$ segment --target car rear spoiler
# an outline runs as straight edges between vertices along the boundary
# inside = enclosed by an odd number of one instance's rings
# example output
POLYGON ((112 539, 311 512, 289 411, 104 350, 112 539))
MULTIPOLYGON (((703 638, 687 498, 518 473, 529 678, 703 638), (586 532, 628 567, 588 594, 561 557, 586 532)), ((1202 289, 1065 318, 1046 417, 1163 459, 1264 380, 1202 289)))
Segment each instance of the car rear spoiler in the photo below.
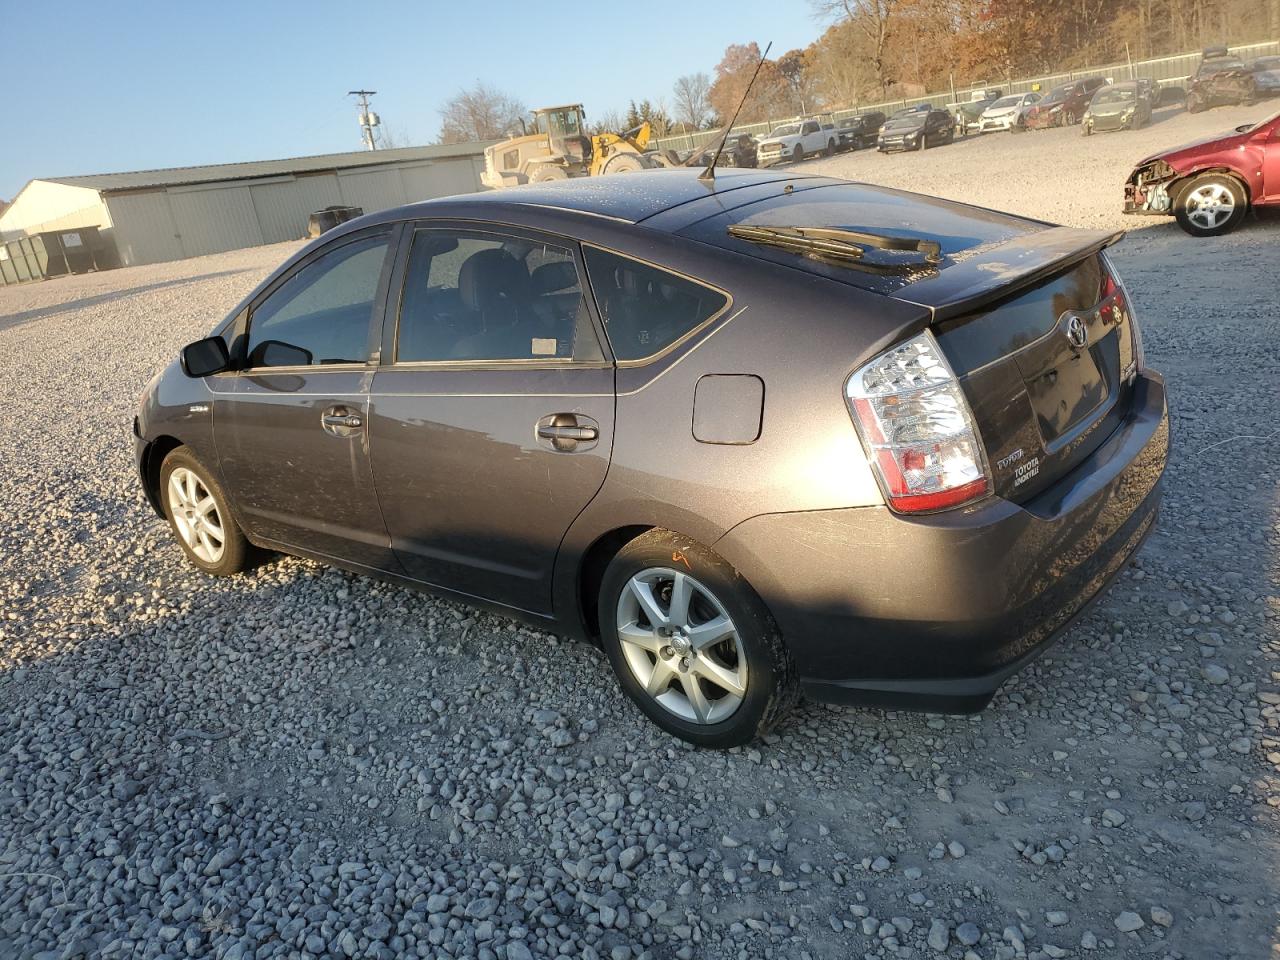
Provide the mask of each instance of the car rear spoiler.
POLYGON ((1050 277, 1119 241, 1125 231, 1109 232, 1056 226, 1018 236, 1005 242, 964 252, 930 276, 908 284, 892 294, 893 298, 931 308, 934 322, 979 310, 1050 277))

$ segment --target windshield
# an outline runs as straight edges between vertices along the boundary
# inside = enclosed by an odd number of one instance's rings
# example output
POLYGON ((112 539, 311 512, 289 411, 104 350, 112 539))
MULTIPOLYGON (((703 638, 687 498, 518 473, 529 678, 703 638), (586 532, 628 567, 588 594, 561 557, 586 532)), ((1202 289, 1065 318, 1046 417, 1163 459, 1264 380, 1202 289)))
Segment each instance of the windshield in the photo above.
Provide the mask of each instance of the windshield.
POLYGON ((1044 99, 1044 101, 1057 101, 1066 99, 1073 91, 1075 86, 1074 84, 1069 84, 1054 88, 1044 99))
POLYGON ((1232 57, 1226 58, 1219 58, 1202 62, 1198 71, 1199 76, 1211 75, 1218 72, 1238 69, 1242 69, 1244 65, 1242 60, 1232 57))
POLYGON ((1113 87, 1102 89, 1092 100, 1095 105, 1112 103, 1133 102, 1136 97, 1136 90, 1131 87, 1113 87))
POLYGON ((774 129, 770 134, 771 137, 793 136, 800 134, 800 126, 797 124, 788 124, 774 129))
POLYGON ((1020 95, 1002 97, 992 103, 988 109, 1000 109, 1012 107, 1018 105, 1022 99, 1020 95))
POLYGON ((1253 69, 1257 71, 1269 71, 1280 70, 1280 57, 1265 57, 1254 61, 1253 69))

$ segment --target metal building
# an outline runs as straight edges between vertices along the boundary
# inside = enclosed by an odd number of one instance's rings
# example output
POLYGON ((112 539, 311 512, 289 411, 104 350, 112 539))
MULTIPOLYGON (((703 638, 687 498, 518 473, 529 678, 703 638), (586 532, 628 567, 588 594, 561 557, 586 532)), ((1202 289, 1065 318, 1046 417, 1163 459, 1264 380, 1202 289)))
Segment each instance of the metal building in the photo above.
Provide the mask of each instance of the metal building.
POLYGON ((8 241, 68 228, 95 227, 122 265, 148 264, 305 237, 309 214, 331 205, 351 205, 371 212, 404 203, 479 190, 483 159, 483 142, 342 153, 299 158, 109 174, 37 179, 27 184, 0 218, 0 240, 8 241))

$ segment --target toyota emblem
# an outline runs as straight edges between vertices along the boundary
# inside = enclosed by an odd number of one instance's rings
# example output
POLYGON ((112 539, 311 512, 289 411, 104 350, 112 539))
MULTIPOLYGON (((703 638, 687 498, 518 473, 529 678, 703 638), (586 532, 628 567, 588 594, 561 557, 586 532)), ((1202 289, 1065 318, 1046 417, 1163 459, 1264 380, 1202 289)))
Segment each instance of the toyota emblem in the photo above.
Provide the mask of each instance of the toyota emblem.
POLYGON ((1088 344, 1088 330, 1083 319, 1077 315, 1073 315, 1068 318, 1065 332, 1068 341, 1075 350, 1080 351, 1084 350, 1088 344))

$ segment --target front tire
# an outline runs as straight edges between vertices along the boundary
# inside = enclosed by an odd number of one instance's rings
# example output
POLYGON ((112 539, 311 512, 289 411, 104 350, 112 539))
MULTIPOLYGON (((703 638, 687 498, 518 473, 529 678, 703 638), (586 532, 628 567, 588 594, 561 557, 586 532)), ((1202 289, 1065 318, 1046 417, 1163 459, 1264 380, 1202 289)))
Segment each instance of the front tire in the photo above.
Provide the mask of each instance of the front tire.
POLYGON ((250 545, 232 515, 225 493, 212 475, 187 447, 177 447, 168 454, 161 465, 160 482, 160 499, 172 531, 189 562, 200 570, 215 576, 229 576, 243 571, 250 565, 250 545))
POLYGON ((603 645, 623 691, 662 730, 701 747, 725 748, 745 744, 768 731, 791 709, 798 697, 798 683, 791 658, 767 609, 748 583, 724 560, 698 542, 668 531, 654 529, 621 548, 605 572, 599 598, 599 624, 603 645))
POLYGON ((798 145, 794 149, 791 158, 792 162, 799 162, 803 160, 805 156, 802 146, 798 145))
POLYGON ((1198 237, 1218 236, 1234 230, 1243 219, 1248 207, 1248 198, 1238 181, 1226 174, 1208 173, 1191 178, 1178 192, 1174 201, 1174 215, 1180 227, 1190 235, 1198 237))

